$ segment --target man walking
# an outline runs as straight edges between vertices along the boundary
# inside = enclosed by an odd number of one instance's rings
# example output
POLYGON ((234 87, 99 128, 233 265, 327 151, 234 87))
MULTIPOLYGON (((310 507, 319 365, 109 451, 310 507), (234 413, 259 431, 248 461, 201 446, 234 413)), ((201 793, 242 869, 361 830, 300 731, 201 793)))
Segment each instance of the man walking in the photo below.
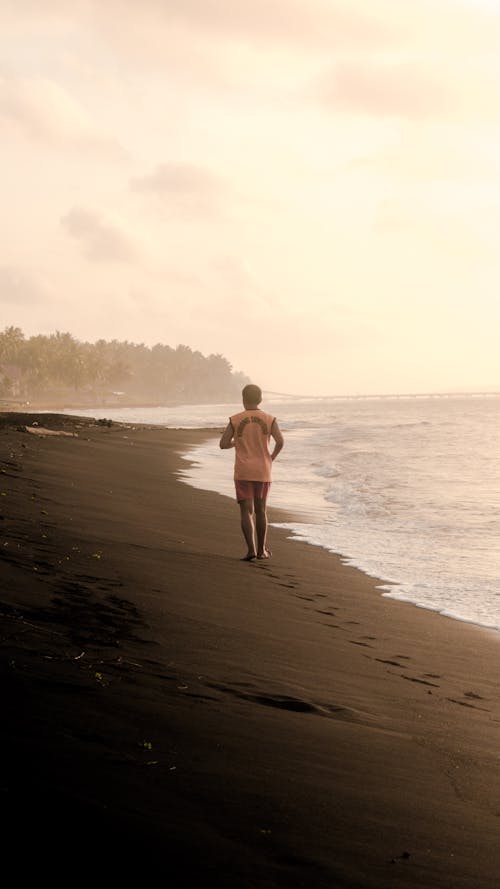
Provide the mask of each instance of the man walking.
POLYGON ((283 448, 284 440, 275 417, 262 411, 259 406, 262 400, 261 388, 253 384, 248 384, 242 391, 244 410, 232 416, 220 440, 220 447, 224 449, 235 448, 235 460, 234 475, 237 501, 240 507, 242 531, 247 545, 247 555, 242 560, 267 559, 271 554, 266 545, 267 531, 267 498, 271 485, 272 463, 283 448), (271 436, 274 441, 274 448, 270 453, 269 446, 271 436))

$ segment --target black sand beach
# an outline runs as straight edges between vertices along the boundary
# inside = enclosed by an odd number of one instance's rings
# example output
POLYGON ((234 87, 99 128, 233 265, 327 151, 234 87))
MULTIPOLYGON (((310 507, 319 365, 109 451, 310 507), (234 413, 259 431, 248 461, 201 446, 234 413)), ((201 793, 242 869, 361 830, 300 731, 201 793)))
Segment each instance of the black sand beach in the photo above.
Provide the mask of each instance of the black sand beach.
POLYGON ((23 875, 68 884, 78 878, 156 880, 173 887, 316 887, 478 889, 497 886, 500 863, 499 688, 499 635, 383 598, 374 581, 320 549, 286 539, 286 533, 272 528, 272 561, 243 563, 236 505, 226 498, 178 482, 179 454, 210 433, 101 425, 71 417, 0 414, 1 679, 3 692, 1 788, 5 846, 23 875), (43 436, 22 431, 34 421, 70 435, 43 436))

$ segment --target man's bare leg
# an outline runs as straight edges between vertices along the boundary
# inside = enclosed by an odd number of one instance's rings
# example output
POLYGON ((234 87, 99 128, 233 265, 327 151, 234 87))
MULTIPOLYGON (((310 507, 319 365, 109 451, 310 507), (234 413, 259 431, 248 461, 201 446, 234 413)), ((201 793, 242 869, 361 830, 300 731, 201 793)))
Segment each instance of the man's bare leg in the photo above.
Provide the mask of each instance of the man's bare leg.
POLYGON ((266 499, 256 498, 254 499, 255 517, 257 540, 257 558, 262 559, 267 559, 271 554, 267 547, 267 531, 268 525, 266 507, 266 499))
POLYGON ((248 499, 239 501, 241 520, 241 528, 247 545, 248 551, 243 560, 247 560, 250 561, 256 557, 255 540, 254 511, 254 505, 252 500, 248 499))

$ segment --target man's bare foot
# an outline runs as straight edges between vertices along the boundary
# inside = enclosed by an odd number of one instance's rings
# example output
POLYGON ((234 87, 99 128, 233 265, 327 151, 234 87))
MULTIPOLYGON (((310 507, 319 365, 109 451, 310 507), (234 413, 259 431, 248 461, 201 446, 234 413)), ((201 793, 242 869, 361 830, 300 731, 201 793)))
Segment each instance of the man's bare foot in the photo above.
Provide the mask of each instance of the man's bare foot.
POLYGON ((251 561, 255 559, 257 557, 255 552, 248 552, 246 556, 241 559, 241 561, 251 561))
POLYGON ((258 559, 267 559, 271 557, 272 553, 270 549, 264 549, 262 553, 258 553, 257 556, 258 559))

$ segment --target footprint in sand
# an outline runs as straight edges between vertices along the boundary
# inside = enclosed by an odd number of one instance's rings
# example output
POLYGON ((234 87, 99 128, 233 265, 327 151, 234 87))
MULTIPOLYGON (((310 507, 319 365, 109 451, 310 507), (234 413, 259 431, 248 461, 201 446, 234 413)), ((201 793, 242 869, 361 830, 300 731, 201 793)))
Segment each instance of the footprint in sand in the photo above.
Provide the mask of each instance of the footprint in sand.
POLYGON ((401 675, 403 679, 416 683, 434 687, 439 688, 440 686, 427 680, 409 676, 405 675, 401 675))
POLYGON ((404 665, 396 661, 388 659, 376 658, 375 659, 375 660, 381 663, 401 668, 404 668, 404 665))
POLYGON ((273 694, 263 693, 254 688, 253 692, 247 691, 241 691, 237 688, 228 686, 218 683, 207 683, 210 687, 238 698, 244 700, 275 708, 301 713, 316 713, 317 709, 315 705, 302 699, 287 695, 273 694))
POLYGON ((446 698, 450 702, 466 708, 479 710, 485 712, 492 712, 487 708, 479 707, 476 705, 465 701, 461 701, 456 699, 446 698))

